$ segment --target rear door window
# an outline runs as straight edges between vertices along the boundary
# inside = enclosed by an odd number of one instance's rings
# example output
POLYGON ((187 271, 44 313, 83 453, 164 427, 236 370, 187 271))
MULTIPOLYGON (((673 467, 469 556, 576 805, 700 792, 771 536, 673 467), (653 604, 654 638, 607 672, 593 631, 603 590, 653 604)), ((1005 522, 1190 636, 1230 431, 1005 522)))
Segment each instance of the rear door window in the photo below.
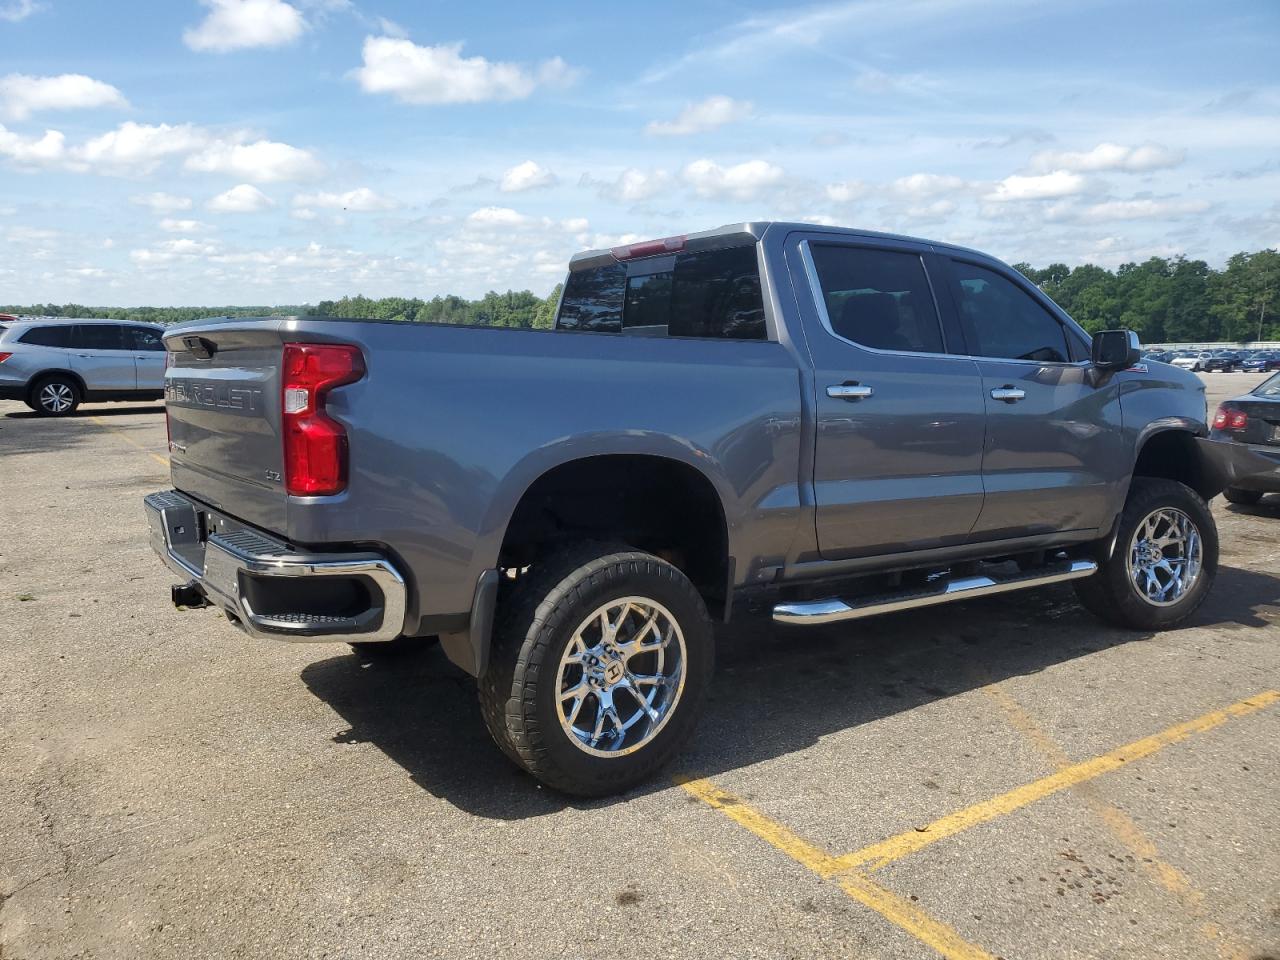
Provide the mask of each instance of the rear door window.
POLYGON ((640 336, 762 340, 768 339, 755 245, 750 245, 667 256, 596 268, 571 274, 567 283, 557 327, 561 329, 594 329, 640 336))
POLYGON ((26 344, 53 347, 69 347, 71 343, 72 325, 50 325, 31 329, 23 334, 19 342, 26 344))
POLYGON ((1026 360, 1038 362, 1070 362, 1071 353, 1064 326, 1025 291, 997 272, 968 262, 952 260, 957 288, 957 304, 970 354, 981 357, 1026 360))
POLYGON ((131 346, 127 347, 122 336, 123 331, 119 325, 111 324, 77 324, 73 340, 75 348, 94 350, 116 350, 131 349, 131 346))
POLYGON ((841 338, 873 349, 921 353, 943 353, 944 345, 937 310, 921 256, 917 253, 828 244, 815 244, 810 247, 831 331, 841 338))

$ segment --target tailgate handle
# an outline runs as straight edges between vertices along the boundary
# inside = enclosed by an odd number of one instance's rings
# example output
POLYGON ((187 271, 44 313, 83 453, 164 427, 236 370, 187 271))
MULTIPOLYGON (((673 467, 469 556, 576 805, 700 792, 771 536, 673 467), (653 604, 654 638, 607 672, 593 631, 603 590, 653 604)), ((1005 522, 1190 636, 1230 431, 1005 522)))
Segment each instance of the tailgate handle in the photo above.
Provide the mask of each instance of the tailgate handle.
POLYGON ((199 359, 204 360, 211 359, 216 351, 216 345, 211 341, 205 338, 197 336, 185 336, 180 339, 188 351, 199 359))

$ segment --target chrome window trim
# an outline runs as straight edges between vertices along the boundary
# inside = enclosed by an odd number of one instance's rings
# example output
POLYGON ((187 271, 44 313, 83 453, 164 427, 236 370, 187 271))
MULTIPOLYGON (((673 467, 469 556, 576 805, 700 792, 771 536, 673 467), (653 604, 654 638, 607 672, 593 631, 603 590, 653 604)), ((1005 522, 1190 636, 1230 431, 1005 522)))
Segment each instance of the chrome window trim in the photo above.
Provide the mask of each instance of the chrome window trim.
MULTIPOLYGON (((827 333, 835 339, 871 353, 890 356, 924 357, 928 358, 949 357, 972 360, 1022 364, 1043 367, 1086 367, 1091 365, 1092 360, 1070 361, 1043 361, 959 353, 950 351, 936 352, 900 351, 871 347, 846 338, 835 332, 831 324, 815 263, 810 252, 810 241, 804 238, 799 244, 801 259, 819 320, 827 333)), ((847 246, 853 249, 871 249, 887 252, 916 253, 920 258, 935 306, 939 323, 941 328, 941 313, 931 275, 921 253, 909 249, 899 250, 871 245, 831 243, 835 246, 847 246)), ((1061 321, 1050 313, 1051 318, 1061 325, 1061 321)), ((946 345, 945 328, 942 328, 943 340, 946 345)))
MULTIPOLYGON (((946 357, 960 357, 964 355, 951 353, 945 350, 939 352, 903 351, 871 347, 838 334, 832 326, 808 239, 802 239, 799 244, 801 258, 816 311, 821 324, 828 334, 836 340, 847 343, 867 352, 880 355, 933 358, 946 357)), ((928 285, 935 309, 935 318, 944 347, 946 346, 946 334, 941 322, 941 311, 929 272, 920 251, 909 249, 899 250, 892 248, 858 244, 842 244, 835 242, 828 245, 895 253, 904 253, 917 256, 928 285)))

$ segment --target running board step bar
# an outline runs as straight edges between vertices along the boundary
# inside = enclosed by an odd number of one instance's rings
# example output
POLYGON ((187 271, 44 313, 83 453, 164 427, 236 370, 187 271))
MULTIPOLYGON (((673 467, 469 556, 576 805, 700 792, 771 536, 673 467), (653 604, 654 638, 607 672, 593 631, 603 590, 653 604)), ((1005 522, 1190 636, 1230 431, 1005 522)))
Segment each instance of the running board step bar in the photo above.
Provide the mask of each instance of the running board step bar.
POLYGON ((956 578, 937 588, 875 595, 849 600, 835 598, 807 601, 778 602, 773 608, 772 617, 775 622, 793 625, 821 625, 930 606, 948 602, 1036 587, 1087 577, 1097 572, 1097 564, 1090 560, 1066 561, 1007 577, 981 575, 956 578))

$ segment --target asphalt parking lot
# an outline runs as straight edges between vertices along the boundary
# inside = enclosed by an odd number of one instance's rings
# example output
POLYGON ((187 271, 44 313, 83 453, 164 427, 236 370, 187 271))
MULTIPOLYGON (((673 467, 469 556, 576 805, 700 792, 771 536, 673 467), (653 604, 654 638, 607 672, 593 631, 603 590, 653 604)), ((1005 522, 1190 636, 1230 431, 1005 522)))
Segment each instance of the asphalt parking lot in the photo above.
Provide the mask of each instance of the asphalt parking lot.
MULTIPOLYGON (((53 958, 610 956, 739 957, 1266 958, 1280 953, 1280 496, 1248 509, 1213 501, 1223 544, 1218 584, 1189 627, 1156 636, 1119 632, 1090 618, 1066 588, 1048 588, 809 631, 742 622, 722 629, 717 683, 697 740, 664 779, 610 802, 568 802, 513 770, 487 739, 470 682, 437 652, 372 663, 337 647, 252 642, 211 611, 176 612, 167 601, 171 577, 150 552, 139 498, 167 485, 164 420, 157 404, 89 405, 69 420, 37 420, 19 403, 0 405, 0 959, 53 958)), ((1212 405, 1261 379, 1237 374, 1205 375, 1212 405)))

